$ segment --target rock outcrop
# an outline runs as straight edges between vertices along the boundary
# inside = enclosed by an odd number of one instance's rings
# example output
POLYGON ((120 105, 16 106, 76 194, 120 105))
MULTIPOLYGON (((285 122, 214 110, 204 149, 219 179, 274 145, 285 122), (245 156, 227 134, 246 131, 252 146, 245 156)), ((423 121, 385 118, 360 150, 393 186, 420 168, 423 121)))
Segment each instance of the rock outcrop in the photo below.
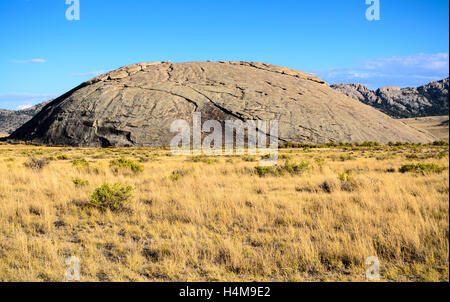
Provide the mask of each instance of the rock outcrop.
POLYGON ((374 91, 369 89, 365 86, 360 84, 335 84, 330 87, 356 100, 358 100, 379 110, 395 118, 404 118, 449 115, 449 78, 440 81, 432 82, 427 85, 415 88, 384 87, 374 91))
POLYGON ((312 75, 295 70, 262 63, 240 62, 197 62, 183 63, 155 62, 130 65, 97 77, 82 84, 46 105, 35 117, 13 133, 9 139, 16 141, 28 141, 42 144, 80 146, 149 146, 168 145, 175 134, 170 132, 170 126, 174 120, 183 119, 192 124, 193 112, 201 112, 203 121, 211 119, 222 121, 227 120, 278 120, 280 141, 323 143, 327 142, 398 141, 427 142, 430 137, 411 128, 366 105, 352 99, 331 88, 328 84, 312 75))
POLYGON ((40 111, 48 102, 41 103, 35 106, 30 107, 26 109, 20 110, 6 110, 0 109, 0 133, 10 134, 28 121, 40 111))

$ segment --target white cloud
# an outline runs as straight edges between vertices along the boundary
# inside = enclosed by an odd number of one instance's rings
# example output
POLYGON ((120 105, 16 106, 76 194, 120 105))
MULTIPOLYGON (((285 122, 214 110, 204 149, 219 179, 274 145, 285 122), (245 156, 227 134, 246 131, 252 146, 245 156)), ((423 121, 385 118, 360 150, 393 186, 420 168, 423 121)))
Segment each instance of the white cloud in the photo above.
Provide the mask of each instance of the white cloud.
POLYGON ((359 83, 364 84, 373 89, 384 86, 397 86, 401 87, 412 86, 419 86, 434 80, 439 80, 449 76, 449 53, 438 53, 436 54, 418 54, 407 56, 398 56, 383 58, 367 59, 356 63, 356 67, 340 67, 311 71, 316 75, 331 84, 338 83, 359 83))
POLYGON ((56 94, 44 93, 20 93, 15 92, 11 93, 0 93, 0 109, 8 109, 12 110, 21 109, 21 107, 25 107, 31 105, 35 105, 44 101, 56 98, 57 96, 56 94))
POLYGON ((23 110, 28 109, 34 106, 31 104, 25 104, 23 105, 19 105, 17 108, 17 110, 23 110))
POLYGON ((449 63, 449 55, 445 53, 427 55, 429 54, 419 54, 408 56, 399 57, 399 56, 387 58, 370 59, 364 61, 364 68, 370 70, 380 70, 392 72, 396 70, 406 71, 404 70, 424 71, 441 72, 448 69, 449 63))
POLYGON ((44 59, 36 58, 35 59, 21 60, 15 60, 11 61, 14 63, 21 64, 42 64, 48 62, 44 59))

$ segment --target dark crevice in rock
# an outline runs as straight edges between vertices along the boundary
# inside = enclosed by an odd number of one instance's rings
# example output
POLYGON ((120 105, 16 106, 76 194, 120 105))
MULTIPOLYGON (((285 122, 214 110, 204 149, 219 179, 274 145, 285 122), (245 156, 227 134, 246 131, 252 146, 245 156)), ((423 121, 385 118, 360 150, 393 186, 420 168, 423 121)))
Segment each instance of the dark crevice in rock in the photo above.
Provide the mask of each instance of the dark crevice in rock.
POLYGON ((199 107, 197 103, 194 101, 186 97, 179 94, 161 89, 153 88, 146 88, 142 87, 128 86, 129 88, 144 89, 142 90, 157 91, 162 92, 175 96, 185 99, 185 100, 194 105, 195 109, 196 112, 198 108, 199 107))
MULTIPOLYGON (((196 92, 203 96, 214 106, 225 113, 234 117, 244 122, 246 122, 248 119, 245 118, 244 115, 240 114, 237 112, 233 112, 221 106, 215 102, 205 94, 195 89, 196 88, 188 87, 190 88, 196 92)), ((272 136, 258 128, 256 128, 256 131, 261 133, 265 135, 270 138, 272 136)), ((278 140, 286 143, 287 141, 278 137, 278 140)), ((255 119, 255 117, 252 117, 252 120, 261 120, 260 118, 255 119)))
POLYGON ((172 73, 174 69, 173 64, 170 64, 167 70, 168 80, 169 81, 171 81, 172 77, 172 76, 171 72, 172 73))

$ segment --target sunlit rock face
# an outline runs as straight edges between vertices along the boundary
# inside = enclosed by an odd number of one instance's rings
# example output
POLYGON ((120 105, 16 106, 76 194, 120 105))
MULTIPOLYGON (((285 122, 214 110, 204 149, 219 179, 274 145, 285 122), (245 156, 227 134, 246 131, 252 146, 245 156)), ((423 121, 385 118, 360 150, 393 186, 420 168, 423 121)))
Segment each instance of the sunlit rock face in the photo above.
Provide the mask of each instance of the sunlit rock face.
POLYGON ((328 84, 312 75, 295 70, 263 63, 239 62, 194 62, 186 63, 155 62, 130 65, 97 77, 82 84, 46 105, 35 117, 12 134, 9 139, 17 141, 28 141, 41 144, 97 147, 102 146, 153 146, 168 145, 175 134, 169 131, 173 120, 182 119, 192 123, 193 112, 200 112, 203 120, 279 120, 279 141, 303 142, 311 143, 376 141, 380 142, 397 141, 426 142, 430 140, 427 136, 380 112, 331 88, 328 84))

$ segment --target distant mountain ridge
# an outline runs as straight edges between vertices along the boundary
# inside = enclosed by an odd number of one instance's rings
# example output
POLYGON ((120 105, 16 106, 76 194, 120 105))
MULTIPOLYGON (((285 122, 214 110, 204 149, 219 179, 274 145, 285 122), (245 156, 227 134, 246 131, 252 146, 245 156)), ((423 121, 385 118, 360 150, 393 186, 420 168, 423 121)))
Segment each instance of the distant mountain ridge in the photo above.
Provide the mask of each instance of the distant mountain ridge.
POLYGON ((429 84, 415 88, 383 87, 374 91, 361 84, 339 84, 331 85, 332 88, 352 98, 360 101, 375 108, 392 117, 397 118, 406 118, 432 116, 441 116, 449 114, 449 78, 438 81, 430 82, 429 84))
POLYGON ((0 109, 0 133, 10 134, 25 123, 27 122, 41 110, 46 104, 51 101, 47 101, 37 105, 21 110, 8 110, 0 109))

